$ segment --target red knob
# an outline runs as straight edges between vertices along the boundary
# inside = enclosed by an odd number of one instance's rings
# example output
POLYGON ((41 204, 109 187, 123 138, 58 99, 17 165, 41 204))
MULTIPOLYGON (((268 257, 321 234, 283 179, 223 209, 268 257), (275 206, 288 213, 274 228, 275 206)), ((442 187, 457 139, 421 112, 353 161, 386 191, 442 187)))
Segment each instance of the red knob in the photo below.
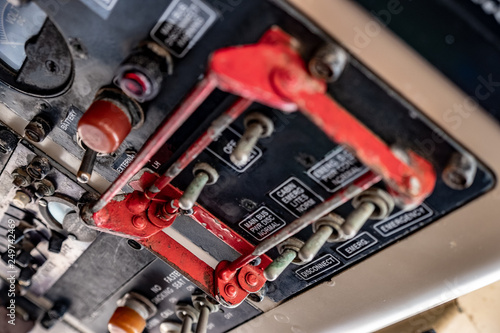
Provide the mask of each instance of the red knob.
POLYGON ((119 147, 131 130, 131 122, 125 111, 110 101, 106 100, 96 100, 83 115, 78 124, 78 134, 85 145, 91 149, 100 153, 112 153, 119 147))

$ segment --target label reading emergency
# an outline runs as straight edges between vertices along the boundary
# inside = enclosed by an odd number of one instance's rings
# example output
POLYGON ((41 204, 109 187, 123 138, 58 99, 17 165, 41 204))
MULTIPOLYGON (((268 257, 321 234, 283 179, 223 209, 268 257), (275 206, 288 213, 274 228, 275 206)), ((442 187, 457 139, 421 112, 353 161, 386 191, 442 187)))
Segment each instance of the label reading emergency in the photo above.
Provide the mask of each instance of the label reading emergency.
POLYGON ((374 245, 378 242, 376 238, 367 232, 362 232, 354 238, 336 248, 337 252, 347 259, 351 258, 363 252, 374 245))
POLYGON ((351 181, 360 176, 368 171, 368 168, 359 161, 348 151, 342 147, 339 147, 326 155, 326 157, 317 163, 307 171, 308 176, 322 186, 326 190, 330 192, 335 192, 342 187, 351 181))
POLYGON ((374 229, 381 235, 386 237, 405 229, 427 218, 432 217, 434 213, 427 205, 423 204, 410 211, 402 211, 388 217, 387 219, 377 223, 374 225, 374 229))
POLYGON ((230 161, 230 156, 234 149, 241 136, 238 132, 233 129, 228 127, 217 140, 210 145, 207 150, 218 158, 234 170, 240 173, 244 172, 259 159, 262 155, 262 151, 259 147, 254 147, 251 152, 247 163, 241 166, 237 166, 230 161))
POLYGON ((306 265, 295 271, 295 273, 300 279, 305 280, 310 280, 327 272, 339 266, 341 262, 331 254, 326 254, 318 259, 306 265))
POLYGON ((248 217, 239 223, 240 227, 257 240, 260 241, 266 238, 278 230, 286 225, 286 222, 279 217, 267 207, 263 206, 257 210, 248 217))
POLYGON ((165 47, 174 55, 178 57, 183 57, 196 43, 213 23, 217 17, 216 12, 206 4, 200 0, 173 0, 167 8, 151 32, 151 37, 157 42, 165 47))
POLYGON ((76 136, 77 130, 77 125, 79 120, 83 114, 84 113, 74 106, 71 106, 68 111, 68 112, 66 116, 59 124, 59 128, 60 128, 65 132, 72 137, 76 136))
POLYGON ((280 185, 269 194, 270 197, 296 217, 300 216, 324 200, 298 179, 294 177, 291 177, 280 185))

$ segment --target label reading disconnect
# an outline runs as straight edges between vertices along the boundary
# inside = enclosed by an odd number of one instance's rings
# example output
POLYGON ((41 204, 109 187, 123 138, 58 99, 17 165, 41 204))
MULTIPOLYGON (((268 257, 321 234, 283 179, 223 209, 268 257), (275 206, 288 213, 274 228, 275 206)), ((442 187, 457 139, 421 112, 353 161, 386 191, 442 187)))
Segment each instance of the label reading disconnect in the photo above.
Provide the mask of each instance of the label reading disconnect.
POLYGON ((262 150, 256 146, 252 150, 247 163, 241 166, 237 166, 230 161, 230 156, 234 149, 241 136, 242 135, 230 127, 224 131, 220 137, 207 148, 207 150, 233 169, 238 172, 242 173, 248 169, 252 165, 262 156, 262 150))
POLYGON ((342 245, 336 248, 337 252, 347 259, 351 258, 361 253, 374 245, 378 242, 376 238, 367 232, 362 232, 354 238, 346 242, 342 245))
POLYGON ((239 223, 240 227, 257 240, 261 241, 275 232, 279 229, 286 225, 286 222, 279 217, 267 207, 261 207, 248 217, 239 223))
POLYGON ((65 132, 72 137, 76 136, 77 130, 77 125, 79 120, 83 114, 84 113, 74 106, 71 106, 68 111, 68 113, 64 119, 58 124, 59 129, 60 128, 65 132))
POLYGON ((125 152, 116 159, 112 166, 112 168, 116 171, 121 174, 132 161, 135 158, 136 154, 134 153, 129 153, 125 152))
POLYGON ((269 194, 270 197, 296 217, 300 216, 324 200, 298 179, 294 177, 291 177, 280 185, 269 194))
POLYGON ((331 254, 326 254, 318 259, 306 265, 295 271, 295 274, 301 279, 306 281, 312 279, 325 273, 339 266, 341 262, 331 254))
POLYGON ((173 0, 167 8, 151 32, 151 37, 157 42, 165 47, 174 55, 178 57, 182 57, 186 54, 188 50, 192 48, 199 39, 207 30, 217 18, 216 12, 201 0, 173 0))
POLYGON ((406 229, 415 224, 429 217, 433 216, 434 213, 427 205, 423 204, 410 211, 402 211, 388 217, 387 219, 377 223, 373 226, 376 231, 383 236, 387 237, 402 230, 406 229))
POLYGON ((368 168, 363 165, 348 151, 342 147, 339 147, 326 155, 326 157, 317 163, 307 171, 308 176, 318 183, 329 192, 334 192, 356 178, 367 172, 368 168))

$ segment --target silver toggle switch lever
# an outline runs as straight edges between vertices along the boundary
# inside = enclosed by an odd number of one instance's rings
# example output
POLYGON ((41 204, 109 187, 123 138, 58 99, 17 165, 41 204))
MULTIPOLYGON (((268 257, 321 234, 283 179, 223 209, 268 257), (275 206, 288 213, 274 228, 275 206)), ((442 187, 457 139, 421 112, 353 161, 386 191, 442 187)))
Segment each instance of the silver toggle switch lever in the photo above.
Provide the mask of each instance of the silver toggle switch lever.
POLYGON ((81 162, 79 169, 77 173, 77 179, 79 183, 88 183, 91 177, 92 172, 93 170, 97 155, 97 152, 89 148, 87 148, 81 162))
POLYGON ((206 333, 208 324, 209 314, 219 311, 219 306, 211 301, 204 293, 200 292, 195 292, 192 296, 192 301, 194 306, 200 313, 195 333, 206 333))
POLYGON ((179 199, 179 207, 184 210, 190 210, 196 202, 203 189, 207 185, 211 185, 216 183, 219 176, 217 171, 207 163, 199 163, 194 166, 193 171, 194 178, 188 186, 181 197, 179 199))
POLYGON ((375 188, 370 188, 359 195, 352 200, 352 204, 355 209, 348 215, 345 221, 339 216, 335 214, 330 214, 318 220, 313 226, 314 234, 305 243, 298 253, 298 257, 305 262, 310 262, 320 250, 326 242, 340 242, 348 240, 354 237, 369 219, 381 220, 389 216, 394 207, 394 200, 388 193, 381 189, 375 188))
POLYGON ((300 249, 304 244, 301 240, 291 237, 283 242, 277 246, 280 256, 273 261, 270 265, 268 265, 264 271, 264 276, 268 281, 272 281, 276 280, 279 276, 289 265, 293 263, 299 265, 304 263, 297 255, 300 249))
POLYGON ((181 333, 191 333, 191 329, 193 324, 197 322, 199 317, 199 311, 192 306, 186 303, 178 303, 176 306, 176 314, 178 318, 182 321, 181 333))
POLYGON ((258 112, 254 112, 247 115, 244 120, 245 131, 236 145, 230 156, 231 161, 237 166, 242 166, 248 163, 252 150, 256 146, 257 142, 260 138, 268 137, 274 132, 274 125, 271 119, 258 112))

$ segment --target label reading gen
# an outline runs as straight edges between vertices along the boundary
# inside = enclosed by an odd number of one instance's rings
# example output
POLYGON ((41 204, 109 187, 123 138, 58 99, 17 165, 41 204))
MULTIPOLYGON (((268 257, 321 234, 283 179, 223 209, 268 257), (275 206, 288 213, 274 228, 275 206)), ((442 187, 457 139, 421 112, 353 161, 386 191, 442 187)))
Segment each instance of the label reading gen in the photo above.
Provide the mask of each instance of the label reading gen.
POLYGON ((402 211, 395 214, 382 221, 377 223, 373 226, 376 231, 383 236, 387 237, 402 230, 406 229, 415 224, 429 217, 433 216, 434 212, 425 204, 423 204, 409 211, 402 211))
POLYGON ((257 240, 260 241, 266 238, 281 228, 286 225, 286 222, 279 217, 273 212, 269 208, 262 206, 253 213, 248 217, 239 223, 240 227, 257 240))
POLYGON ((301 279, 306 281, 312 279, 325 273, 339 266, 341 262, 331 254, 326 254, 318 259, 302 267, 295 271, 295 274, 301 279))
POLYGON ((351 258, 361 253, 374 245, 378 242, 376 238, 367 232, 362 232, 354 238, 336 248, 337 252, 347 259, 351 258))
POLYGON ((327 155, 307 171, 308 176, 322 186, 326 190, 330 192, 335 192, 346 184, 358 177, 367 172, 368 168, 359 161, 348 151, 342 147, 338 147, 327 155))
POLYGON ((296 217, 300 216, 324 200, 298 179, 294 177, 291 177, 280 185, 269 194, 270 197, 296 217))
POLYGON ((201 0, 173 0, 167 8, 151 32, 151 37, 157 42, 165 47, 174 55, 178 57, 183 57, 195 44, 200 38, 204 34, 217 18, 216 12, 201 0))
POLYGON ((240 173, 242 173, 248 169, 252 165, 262 156, 262 151, 259 147, 254 147, 251 152, 247 163, 241 166, 237 166, 230 161, 230 156, 234 149, 241 136, 239 133, 230 127, 227 128, 217 140, 210 145, 207 150, 218 158, 234 170, 240 173))

